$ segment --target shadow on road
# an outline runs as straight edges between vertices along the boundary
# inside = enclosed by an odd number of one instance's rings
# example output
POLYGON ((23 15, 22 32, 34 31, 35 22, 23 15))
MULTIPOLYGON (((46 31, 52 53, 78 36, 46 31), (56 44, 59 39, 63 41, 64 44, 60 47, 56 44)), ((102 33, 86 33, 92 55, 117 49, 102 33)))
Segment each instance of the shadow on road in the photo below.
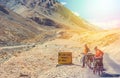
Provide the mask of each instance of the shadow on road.
POLYGON ((57 64, 56 67, 63 66, 77 66, 81 67, 81 65, 75 64, 57 64))
POLYGON ((111 67, 117 72, 120 74, 120 65, 113 61, 108 54, 105 54, 105 59, 107 62, 109 66, 110 64, 110 68, 111 67))
POLYGON ((113 74, 105 73, 100 77, 120 77, 120 74, 113 74))
POLYGON ((102 76, 103 77, 120 77, 120 65, 113 61, 108 54, 105 54, 105 59, 110 67, 112 67, 117 74, 104 73, 102 76))

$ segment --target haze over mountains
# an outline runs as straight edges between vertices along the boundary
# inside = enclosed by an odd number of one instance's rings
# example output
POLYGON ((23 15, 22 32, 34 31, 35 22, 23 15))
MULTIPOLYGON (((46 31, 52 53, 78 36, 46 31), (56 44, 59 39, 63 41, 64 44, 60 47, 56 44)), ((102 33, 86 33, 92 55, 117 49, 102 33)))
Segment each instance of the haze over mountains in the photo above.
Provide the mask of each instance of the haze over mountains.
MULTIPOLYGON (((61 51, 69 51, 73 53, 73 63, 78 64, 80 63, 76 60, 82 51, 82 48, 85 43, 87 43, 93 53, 93 49, 96 45, 112 58, 116 62, 112 64, 120 63, 120 57, 119 59, 120 50, 119 45, 120 47, 120 29, 108 30, 103 30, 93 25, 92 25, 83 19, 74 15, 73 13, 61 4, 56 0, 0 0, 0 46, 3 46, 0 50, 4 48, 4 46, 9 46, 7 47, 12 46, 35 43, 35 44, 34 48, 30 49, 27 51, 22 51, 22 50, 19 52, 17 51, 13 54, 8 51, 2 54, 1 52, 0 57, 0 61, 2 59, 1 58, 7 60, 5 61, 0 66, 0 77, 3 78, 20 78, 24 76, 30 78, 28 77, 35 78, 51 78, 55 77, 64 78, 68 77, 69 78, 85 78, 89 77, 92 73, 88 74, 89 71, 86 68, 81 75, 81 72, 82 68, 74 66, 69 67, 69 65, 66 70, 66 66, 56 68, 55 66, 57 63, 57 53, 61 51), (83 75, 87 75, 83 77, 80 76, 83 75), (12 56, 7 59, 8 57, 6 56, 12 56), (70 69, 69 71, 67 70, 70 69)), ((108 67, 108 72, 115 73, 119 73, 118 66, 118 68, 114 68, 114 67, 111 63, 108 67)), ((106 65, 109 65, 108 57, 105 61, 106 65)), ((93 78, 97 78, 97 76, 93 75, 90 77, 93 78)))

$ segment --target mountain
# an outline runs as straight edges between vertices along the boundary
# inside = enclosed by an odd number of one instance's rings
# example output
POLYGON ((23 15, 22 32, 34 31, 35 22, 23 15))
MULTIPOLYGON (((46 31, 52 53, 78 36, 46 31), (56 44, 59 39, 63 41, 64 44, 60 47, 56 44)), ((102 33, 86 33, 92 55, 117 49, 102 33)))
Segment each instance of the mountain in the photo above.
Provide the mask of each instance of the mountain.
POLYGON ((78 30, 82 29, 87 30, 85 29, 94 30, 98 29, 98 28, 85 21, 83 21, 85 20, 81 18, 72 13, 71 11, 66 8, 56 0, 0 0, 0 3, 7 7, 8 8, 19 14, 24 17, 27 18, 31 19, 41 25, 49 26, 53 26, 59 28, 67 28, 78 29, 78 30), (56 23, 57 21, 57 25, 56 23))
MULTIPOLYGON (((21 22, 21 21, 26 23, 28 24, 28 23, 28 21, 26 22, 26 20, 28 20, 30 21, 29 23, 32 23, 31 25, 35 25, 31 27, 34 27, 36 31, 35 31, 28 25, 27 27, 28 29, 26 30, 32 31, 34 34, 35 37, 35 33, 37 36, 38 34, 43 36, 43 35, 40 30, 40 34, 39 32, 36 34, 37 30, 39 29, 47 30, 45 32, 41 31, 44 33, 46 32, 48 36, 48 31, 48 30, 52 29, 52 30, 56 29, 54 30, 58 29, 54 34, 56 34, 58 35, 58 38, 68 39, 72 38, 74 40, 80 41, 82 43, 86 42, 87 43, 91 45, 91 46, 94 45, 106 46, 112 43, 118 39, 118 33, 117 32, 115 33, 111 31, 109 34, 99 28, 92 25, 83 19, 74 15, 71 11, 62 5, 56 0, 0 0, 0 4, 5 7, 11 9, 8 11, 11 11, 13 13, 12 11, 14 11, 16 15, 15 16, 17 17, 15 17, 11 15, 6 12, 8 16, 15 19, 16 21, 16 18, 20 17, 19 22, 21 22), (64 29, 61 31, 57 31, 62 28, 64 29), (113 40, 109 40, 112 36, 113 40), (78 37, 77 37, 73 34, 77 34, 78 37), (99 37, 97 39, 97 36, 101 36, 99 37), (102 42, 105 41, 104 43, 102 42), (23 20, 24 18, 25 20, 23 20)), ((25 42, 30 42, 40 41, 41 36, 38 36, 34 38, 36 39, 31 39, 29 40, 26 38, 25 42)), ((52 34, 49 33, 50 36, 54 33, 51 32, 52 34)), ((28 37, 32 36, 33 35, 28 35, 28 37)), ((15 27, 11 27, 11 29, 13 28, 15 27)), ((24 39, 20 39, 18 40, 22 40, 24 39)), ((4 11, 3 9, 2 11, 4 11)))
POLYGON ((6 8, 0 5, 0 46, 13 45, 15 45, 19 44, 23 42, 25 43, 25 40, 28 40, 36 38, 36 36, 39 36, 37 35, 42 36, 43 34, 46 35, 44 34, 48 35, 46 31, 45 33, 46 30, 41 27, 40 26, 40 25, 29 19, 25 18, 24 18, 18 14, 14 12, 13 11, 6 8))
MULTIPOLYGON (((90 24, 83 19, 79 17, 74 15, 72 12, 62 5, 56 0, 0 0, 0 14, 1 22, 0 26, 1 28, 0 35, 1 33, 0 40, 0 45, 11 45, 24 43, 28 43, 33 42, 31 43, 37 42, 43 40, 44 42, 44 38, 50 38, 45 36, 50 36, 50 37, 54 35, 55 34, 54 29, 61 29, 61 28, 69 30, 70 29, 74 30, 83 31, 89 30, 91 31, 98 30, 100 29, 90 24), (47 31, 50 30, 52 31, 47 31)), ((69 35, 67 33, 67 31, 62 31, 62 36, 67 37, 65 36, 69 37, 69 35)))

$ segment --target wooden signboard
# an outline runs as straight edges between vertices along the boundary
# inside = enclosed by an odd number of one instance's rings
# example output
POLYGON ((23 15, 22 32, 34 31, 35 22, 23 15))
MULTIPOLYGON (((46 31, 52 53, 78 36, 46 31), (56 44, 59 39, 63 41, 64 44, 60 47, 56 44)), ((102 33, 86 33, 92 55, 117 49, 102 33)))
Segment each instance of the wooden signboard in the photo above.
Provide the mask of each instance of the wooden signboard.
POLYGON ((72 64, 72 53, 70 52, 59 52, 58 55, 58 64, 72 64))

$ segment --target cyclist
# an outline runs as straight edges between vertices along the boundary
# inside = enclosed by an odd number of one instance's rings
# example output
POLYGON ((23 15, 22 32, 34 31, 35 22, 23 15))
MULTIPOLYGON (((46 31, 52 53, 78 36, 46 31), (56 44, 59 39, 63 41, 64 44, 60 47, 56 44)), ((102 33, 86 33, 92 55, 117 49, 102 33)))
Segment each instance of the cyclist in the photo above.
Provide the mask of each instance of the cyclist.
POLYGON ((90 50, 87 45, 86 43, 84 46, 83 55, 84 53, 83 59, 83 63, 82 67, 85 67, 85 61, 87 53, 91 51, 90 50))
POLYGON ((103 51, 102 51, 99 49, 98 49, 97 45, 94 49, 95 51, 95 55, 94 56, 95 60, 99 60, 99 65, 103 67, 103 55, 104 55, 103 51))

